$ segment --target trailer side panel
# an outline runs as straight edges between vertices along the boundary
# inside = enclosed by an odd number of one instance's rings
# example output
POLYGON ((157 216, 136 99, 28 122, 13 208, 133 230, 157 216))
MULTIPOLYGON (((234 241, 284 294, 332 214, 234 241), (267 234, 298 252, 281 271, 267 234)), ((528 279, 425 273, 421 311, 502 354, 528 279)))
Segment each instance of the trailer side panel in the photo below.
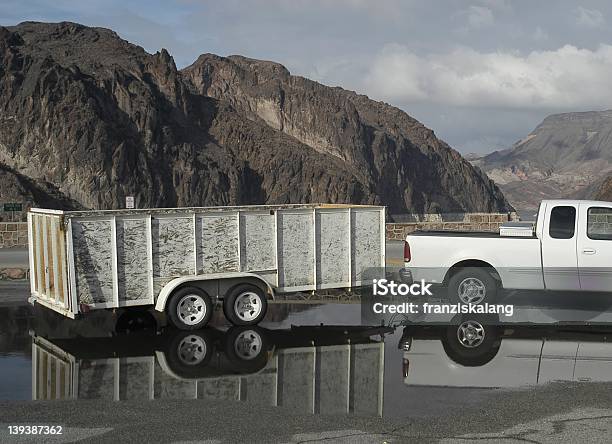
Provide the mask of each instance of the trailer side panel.
POLYGON ((239 224, 238 213, 222 214, 212 213, 199 215, 196 219, 196 239, 198 262, 198 273, 202 274, 222 272, 235 272, 240 271, 239 242, 238 229, 239 231, 239 224))
POLYGON ((153 304, 153 297, 149 293, 149 282, 150 276, 149 261, 147 220, 142 219, 117 219, 116 224, 117 246, 117 257, 118 291, 119 303, 127 304, 140 302, 144 304, 153 304))
POLYGON ((111 220, 86 220, 72 219, 73 246, 78 302, 86 304, 95 304, 104 307, 113 306, 114 295, 113 288, 113 248, 114 240, 111 220))
POLYGON ((157 296, 162 287, 178 276, 195 275, 195 247, 193 217, 189 215, 185 217, 170 216, 166 217, 153 217, 152 222, 152 238, 153 260, 154 292, 157 296))
POLYGON ((350 210, 317 210, 315 227, 317 243, 316 249, 317 253, 317 261, 316 266, 318 289, 351 287, 351 269, 350 264, 351 256, 350 210))
POLYGON ((315 251, 313 215, 313 210, 288 210, 280 213, 278 219, 279 225, 278 232, 279 254, 279 286, 286 291, 295 291, 315 289, 315 274, 314 267, 315 251))
MULTIPOLYGON (((380 223, 381 215, 381 211, 375 210, 355 209, 351 211, 352 243, 351 249, 352 253, 352 285, 357 286, 364 285, 364 272, 374 266, 384 267, 384 237, 381 243, 381 239, 384 235, 384 225, 380 223)), ((384 212, 382 216, 384 219, 384 212)))

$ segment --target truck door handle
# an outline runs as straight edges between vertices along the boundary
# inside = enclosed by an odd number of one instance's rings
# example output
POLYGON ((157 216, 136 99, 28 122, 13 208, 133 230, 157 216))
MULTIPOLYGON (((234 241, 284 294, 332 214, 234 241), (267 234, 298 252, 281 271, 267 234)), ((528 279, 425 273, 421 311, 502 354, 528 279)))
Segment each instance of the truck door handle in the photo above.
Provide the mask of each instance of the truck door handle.
POLYGON ((591 255, 596 253, 596 251, 595 249, 587 248, 585 249, 583 249, 582 252, 584 254, 591 255))

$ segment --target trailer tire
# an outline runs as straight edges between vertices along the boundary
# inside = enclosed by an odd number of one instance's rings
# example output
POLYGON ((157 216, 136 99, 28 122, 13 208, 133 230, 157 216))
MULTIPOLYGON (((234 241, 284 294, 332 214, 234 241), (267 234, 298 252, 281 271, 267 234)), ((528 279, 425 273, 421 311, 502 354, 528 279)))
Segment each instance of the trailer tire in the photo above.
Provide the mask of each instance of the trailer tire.
POLYGON ((236 370, 240 372, 253 373, 258 371, 266 366, 268 359, 268 350, 269 348, 268 339, 263 329, 256 326, 233 326, 226 332, 225 341, 225 353, 229 361, 234 365, 236 370))
POLYGON ((213 346, 213 342, 209 331, 204 330, 195 332, 187 331, 176 332, 170 340, 165 351, 168 365, 178 376, 185 378, 192 378, 203 377, 206 369, 211 360, 214 353, 213 346))
POLYGON ((487 269, 479 267, 467 267, 459 269, 449 280, 448 289, 448 296, 451 301, 456 303, 476 305, 481 304, 486 302, 490 303, 495 301, 497 293, 497 282, 487 269))
POLYGON ((267 299, 265 293, 257 286, 250 284, 239 284, 228 291, 224 298, 223 307, 225 316, 233 325, 244 326, 258 324, 265 316, 267 309, 267 299))
POLYGON ((175 327, 181 330, 194 330, 202 328, 208 323, 213 313, 213 306, 210 296, 200 289, 195 287, 182 287, 175 291, 170 298, 167 308, 167 314, 170 321, 175 327))

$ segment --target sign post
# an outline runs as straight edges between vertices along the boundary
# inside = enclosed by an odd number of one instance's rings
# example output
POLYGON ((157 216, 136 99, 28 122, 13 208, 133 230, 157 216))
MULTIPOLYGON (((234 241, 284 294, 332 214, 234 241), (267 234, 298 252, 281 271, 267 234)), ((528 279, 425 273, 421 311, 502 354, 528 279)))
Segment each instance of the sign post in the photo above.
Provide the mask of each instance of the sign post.
POLYGON ((126 196, 126 208, 129 209, 134 209, 134 196, 126 196))
POLYGON ((23 211, 23 204, 21 203, 4 203, 3 206, 3 211, 6 212, 11 212, 11 222, 14 222, 14 216, 15 212, 19 212, 23 211))

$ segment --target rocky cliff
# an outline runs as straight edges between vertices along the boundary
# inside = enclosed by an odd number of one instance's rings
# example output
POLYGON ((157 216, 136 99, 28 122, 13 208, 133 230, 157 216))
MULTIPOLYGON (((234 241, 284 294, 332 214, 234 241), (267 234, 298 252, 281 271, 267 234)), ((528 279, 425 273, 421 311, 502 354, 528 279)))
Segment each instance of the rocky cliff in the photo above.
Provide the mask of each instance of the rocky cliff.
POLYGON ((472 162, 482 168, 502 189, 513 205, 518 208, 536 208, 540 200, 547 198, 592 197, 603 178, 612 172, 612 111, 599 111, 550 115, 526 137, 507 150, 495 152, 472 162))
POLYGON ((189 67, 179 71, 165 49, 153 55, 119 38, 113 31, 70 23, 48 24, 29 22, 0 30, 0 161, 11 171, 43 189, 52 188, 49 205, 71 207, 112 208, 121 206, 126 195, 135 195, 138 207, 307 202, 375 203, 388 205, 391 213, 449 211, 505 211, 511 208, 495 184, 425 127, 400 110, 339 88, 330 88, 291 74, 281 65, 234 56, 226 58, 205 54, 189 67))

